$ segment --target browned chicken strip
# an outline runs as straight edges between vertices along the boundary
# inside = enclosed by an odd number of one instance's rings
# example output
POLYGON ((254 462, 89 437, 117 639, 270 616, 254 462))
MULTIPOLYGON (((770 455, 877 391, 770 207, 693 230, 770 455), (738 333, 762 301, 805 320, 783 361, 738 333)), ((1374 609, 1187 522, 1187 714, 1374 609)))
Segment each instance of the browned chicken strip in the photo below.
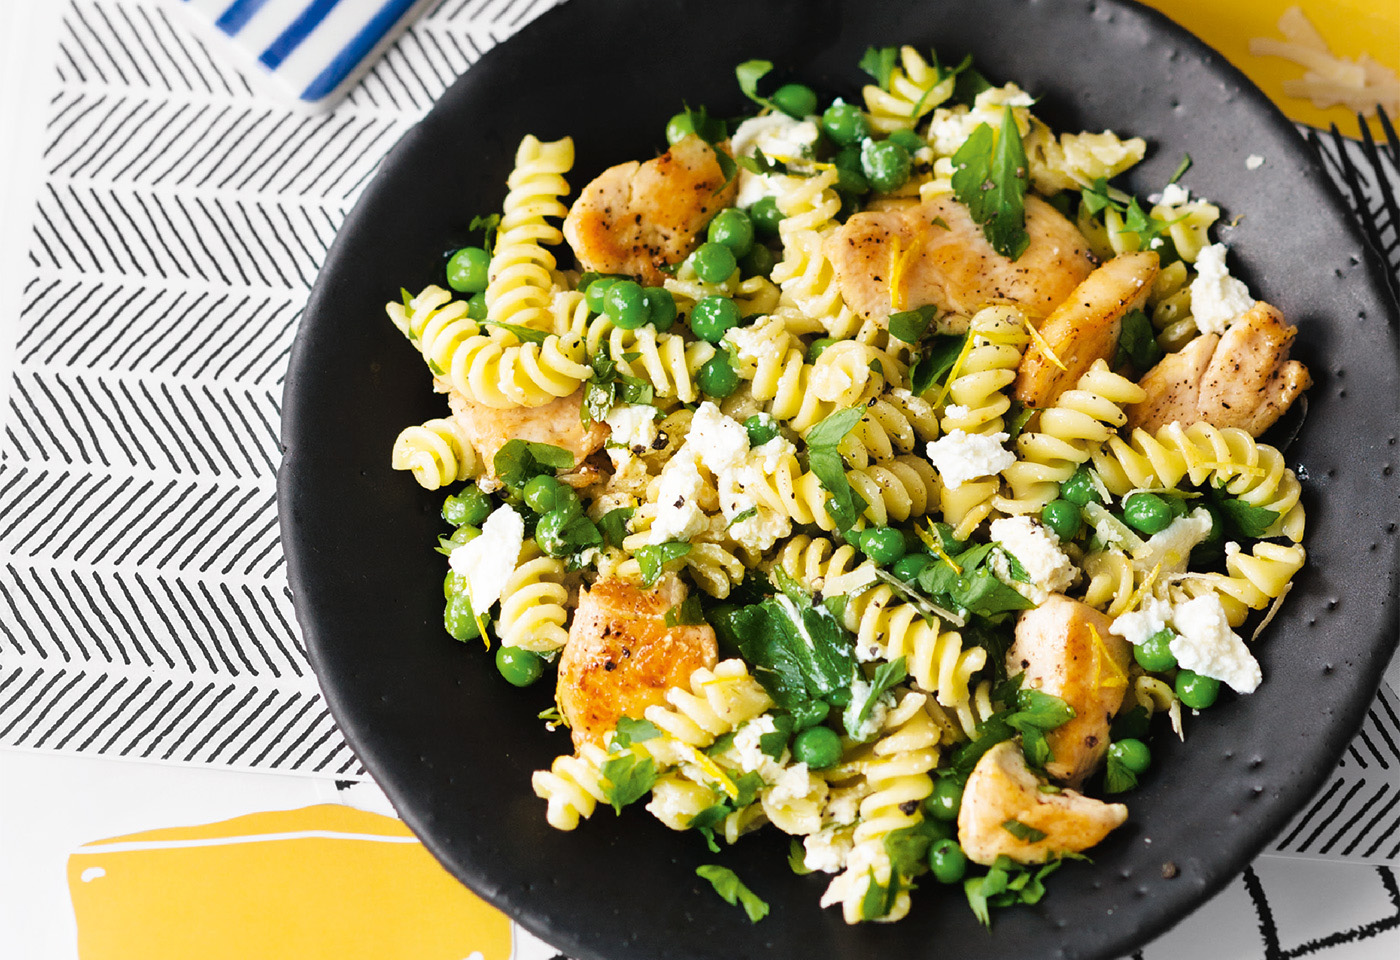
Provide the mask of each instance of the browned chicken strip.
POLYGON ((1027 767, 1019 744, 1012 740, 998 744, 980 758, 966 784, 958 818, 958 840, 970 861, 989 866, 1001 855, 1024 864, 1042 863, 1065 852, 1079 852, 1094 846, 1128 818, 1127 806, 1105 803, 1068 789, 1058 793, 1041 792, 1041 783, 1027 767), (1045 836, 1037 841, 1022 840, 1004 826, 1013 819, 1045 836))
POLYGON ((1287 358, 1298 329, 1286 323, 1280 311, 1265 302, 1257 302, 1221 335, 1207 334, 1190 341, 1180 353, 1168 355, 1141 379, 1140 384, 1147 392, 1147 399, 1126 409, 1129 427, 1154 431, 1177 420, 1187 425, 1204 420, 1219 428, 1237 427, 1257 438, 1274 423, 1313 382, 1305 365, 1287 358))
POLYGON ((562 715, 571 728, 575 747, 589 741, 600 745, 622 716, 641 719, 647 706, 664 703, 669 687, 688 686, 692 672, 701 667, 713 668, 717 662, 717 640, 709 624, 667 627, 664 622, 665 613, 682 603, 688 590, 678 578, 669 575, 649 590, 621 580, 602 580, 581 594, 558 666, 557 700, 562 715))
POLYGON ((1047 774, 1076 788, 1097 768, 1109 745, 1109 727, 1125 696, 1131 648, 1125 639, 1110 633, 1110 618, 1081 602, 1054 593, 1039 607, 1021 613, 1016 626, 1014 642, 1007 654, 1008 675, 1025 674, 1023 685, 1061 698, 1077 713, 1074 718, 1045 736, 1054 758, 1045 765, 1047 774))
POLYGON ((834 266, 845 303, 865 317, 884 322, 892 312, 933 304, 945 311, 968 315, 990 303, 1012 303, 1034 316, 1046 316, 1092 271, 1093 263, 1086 243, 1073 224, 1047 203, 1028 195, 1025 202, 1026 227, 1031 243, 1015 262, 993 250, 964 204, 947 195, 923 203, 857 213, 825 240, 824 252, 834 266), (896 275, 899 308, 892 306, 892 273, 896 275))
POLYGON ((727 184, 712 147, 696 135, 691 135, 673 145, 665 154, 645 163, 633 161, 608 168, 582 190, 564 222, 563 231, 581 266, 590 271, 638 276, 647 285, 661 285, 666 275, 659 268, 682 261, 697 245, 697 235, 718 210, 731 205, 737 188, 733 180, 727 184))
POLYGON ((569 450, 575 457, 575 468, 603 445, 610 432, 606 424, 594 422, 586 426, 582 423, 581 410, 583 393, 583 388, 540 407, 500 409, 474 403, 454 389, 448 395, 454 421, 462 426, 471 444, 484 463, 489 476, 494 476, 494 456, 511 438, 550 444, 569 450))
POLYGON ((1014 386, 1016 399, 1028 406, 1041 409, 1052 405, 1065 390, 1072 389, 1097 359, 1111 360, 1116 350, 1123 316, 1143 306, 1158 272, 1160 260, 1155 252, 1120 254, 1089 274, 1037 329, 1055 357, 1048 356, 1038 343, 1031 343, 1023 357, 1014 386))

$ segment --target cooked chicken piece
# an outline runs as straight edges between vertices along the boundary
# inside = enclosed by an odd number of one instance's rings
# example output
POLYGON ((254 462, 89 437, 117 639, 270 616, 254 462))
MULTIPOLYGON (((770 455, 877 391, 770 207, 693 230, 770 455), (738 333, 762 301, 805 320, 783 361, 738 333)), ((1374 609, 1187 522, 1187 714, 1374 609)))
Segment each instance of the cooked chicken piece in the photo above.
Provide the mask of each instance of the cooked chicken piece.
POLYGON ((931 303, 948 312, 969 315, 989 303, 1014 303, 1033 316, 1046 316, 1093 270, 1088 246, 1073 224, 1052 207, 1034 196, 1026 196, 1026 227, 1031 243, 1015 262, 993 250, 966 207, 949 195, 915 205, 902 205, 854 214, 825 240, 824 252, 834 265, 844 302, 863 316, 884 322, 892 312, 891 277, 896 273, 905 311, 931 303))
POLYGON ((1146 251, 1119 255, 1092 272, 1037 329, 1060 364, 1048 356, 1038 343, 1031 343, 1023 357, 1014 387, 1016 399, 1028 406, 1041 409, 1051 406, 1063 391, 1072 389, 1097 359, 1111 361, 1116 351, 1123 317, 1131 311, 1143 307, 1159 269, 1159 258, 1155 252, 1146 251))
POLYGON ((989 866, 1002 854, 1021 864, 1042 863, 1065 852, 1079 852, 1094 846, 1128 818, 1126 805, 1105 803, 1068 789, 1056 794, 1040 791, 1041 781, 1027 768, 1021 748, 1014 740, 1000 743, 981 757, 966 783, 958 819, 958 840, 970 861, 989 866), (1045 836, 1033 841, 1020 839, 1004 826, 1013 819, 1045 836))
POLYGON ((1043 604, 1019 615, 1013 643, 1007 654, 1008 675, 1025 674, 1023 686, 1062 698, 1077 714, 1074 718, 1045 736, 1054 758, 1045 765, 1047 774, 1076 788, 1097 768, 1108 747, 1110 721, 1121 705, 1126 691, 1131 648, 1126 640, 1110 632, 1111 619, 1082 602, 1054 593, 1043 604))
POLYGON ((488 475, 494 476, 494 456, 509 440, 516 439, 550 444, 569 450, 574 456, 575 469, 591 454, 601 448, 610 432, 606 424, 595 422, 586 426, 582 423, 581 410, 583 393, 583 388, 540 407, 499 409, 474 403, 455 390, 449 393, 449 404, 455 421, 462 426, 471 444, 485 465, 488 475))
POLYGON ((1149 393, 1146 400, 1127 409, 1129 427, 1154 431, 1177 420, 1187 425, 1204 420, 1219 428, 1239 427, 1257 438, 1274 423, 1311 384, 1310 373, 1301 362, 1287 358, 1298 329, 1286 323, 1280 311, 1265 302, 1257 302, 1221 335, 1207 334, 1190 341, 1181 352, 1168 355, 1143 377, 1139 384, 1149 393))
POLYGON ((737 188, 734 180, 726 184, 712 147, 696 135, 691 135, 673 145, 668 152, 646 163, 631 161, 607 169, 583 189, 564 222, 563 231, 581 266, 590 271, 638 276, 647 285, 660 285, 666 277, 658 268, 681 261, 697 246, 697 235, 718 210, 731 205, 737 188))
POLYGON ((601 745, 605 734, 614 728, 622 716, 641 719, 647 706, 664 703, 669 687, 688 685, 692 672, 701 667, 713 668, 717 662, 717 640, 709 624, 667 627, 663 621, 667 612, 683 602, 688 590, 678 578, 668 575, 650 590, 619 580, 603 580, 581 594, 558 666, 557 700, 563 717, 570 726, 576 747, 588 741, 601 745))

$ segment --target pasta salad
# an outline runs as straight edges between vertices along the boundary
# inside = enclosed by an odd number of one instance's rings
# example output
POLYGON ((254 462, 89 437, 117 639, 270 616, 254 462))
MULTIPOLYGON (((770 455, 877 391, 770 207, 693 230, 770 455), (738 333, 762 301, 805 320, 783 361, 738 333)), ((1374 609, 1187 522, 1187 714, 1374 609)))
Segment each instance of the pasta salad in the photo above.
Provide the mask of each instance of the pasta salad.
MULTIPOLYGON (((1047 874, 1100 842, 1130 816, 1124 798, 1151 769, 1150 733, 1214 704, 1223 687, 1247 695, 1262 681, 1252 643, 1305 562, 1299 480, 1261 436, 1311 384, 1306 366, 1288 357, 1296 329, 1228 272, 1226 247, 1208 236, 1221 211, 1179 183, 1190 162, 1147 200, 1111 185, 1148 147, 1112 132, 1055 133, 1035 115, 1032 94, 908 47, 867 50, 859 100, 827 100, 758 60, 735 69, 752 114, 727 120, 687 107, 665 126, 666 152, 608 168, 570 197, 573 142, 524 138, 501 214, 473 222, 484 242, 451 255, 444 280, 386 306, 391 321, 421 353, 450 412, 399 434, 391 462, 445 497, 445 630, 461 642, 483 639, 505 681, 523 687, 551 677, 557 703, 540 717, 569 729, 573 748, 532 777, 551 826, 571 831, 600 807, 637 804, 715 853, 765 824, 790 835, 793 872, 832 875, 821 900, 851 923, 903 918, 920 877, 960 887, 983 923, 992 907, 1039 901, 1047 874)), ((698 872, 757 921, 768 907, 718 862, 698 872)))

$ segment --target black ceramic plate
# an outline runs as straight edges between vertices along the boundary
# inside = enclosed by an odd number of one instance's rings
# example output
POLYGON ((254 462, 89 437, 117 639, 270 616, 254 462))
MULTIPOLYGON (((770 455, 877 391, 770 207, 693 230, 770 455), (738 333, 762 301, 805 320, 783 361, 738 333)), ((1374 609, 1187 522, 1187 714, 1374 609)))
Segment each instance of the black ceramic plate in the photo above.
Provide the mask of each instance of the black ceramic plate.
POLYGON ((1216 54, 1150 10, 1111 0, 837 0, 578 1, 551 12, 484 57, 395 149, 346 222, 314 289, 294 350, 285 403, 281 515, 298 615, 333 716, 403 817, 452 873, 540 936, 578 957, 617 960, 680 958, 1066 957, 1119 956, 1177 921, 1240 870, 1303 803, 1333 765, 1361 720, 1395 641, 1397 350, 1379 271, 1333 190, 1287 120, 1216 54), (603 809, 573 834, 549 829, 529 776, 570 747, 566 733, 546 734, 535 714, 551 702, 544 684, 523 693, 503 683, 479 646, 455 644, 441 631, 443 558, 434 552, 440 500, 388 468, 390 445, 400 428, 444 413, 420 360, 385 319, 382 303, 439 278, 443 251, 465 242, 470 218, 499 208, 515 145, 524 134, 576 138, 575 188, 608 165, 657 152, 666 119, 686 101, 725 115, 745 111, 731 68, 745 58, 767 57, 829 93, 859 96, 858 58, 868 45, 936 46, 946 61, 970 52, 994 82, 1012 79, 1044 99, 1036 111, 1059 130, 1110 129, 1147 138, 1152 153, 1128 180, 1140 195, 1162 187, 1186 151, 1195 159, 1186 181, 1240 222, 1223 233, 1254 292, 1281 307, 1302 330, 1296 350, 1316 376, 1306 428, 1287 455, 1306 477, 1310 562, 1258 651, 1267 680, 1252 697, 1230 697, 1189 725, 1186 745, 1159 736, 1155 770, 1129 799, 1133 817, 1085 862, 1065 866, 1040 906, 1001 912, 989 933, 977 924, 959 892, 925 884, 907 921, 850 928, 816 905, 826 878, 791 875, 784 835, 756 834, 715 858, 694 835, 672 833, 636 807, 619 819, 603 809), (720 858, 772 904, 772 915, 755 926, 693 875, 696 866, 720 858), (1245 170, 1249 153, 1268 159, 1259 171, 1245 170))

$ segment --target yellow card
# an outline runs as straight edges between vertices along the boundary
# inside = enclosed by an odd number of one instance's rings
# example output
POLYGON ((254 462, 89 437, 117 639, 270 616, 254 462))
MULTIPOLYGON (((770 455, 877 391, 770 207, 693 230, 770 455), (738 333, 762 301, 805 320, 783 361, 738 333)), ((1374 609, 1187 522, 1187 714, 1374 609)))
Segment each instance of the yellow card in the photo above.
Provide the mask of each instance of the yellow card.
POLYGON ((77 920, 80 960, 305 960, 312 957, 364 960, 511 960, 511 922, 452 878, 399 820, 338 805, 321 805, 290 811, 255 814, 203 826, 155 830, 86 844, 70 856, 66 873, 77 920))

